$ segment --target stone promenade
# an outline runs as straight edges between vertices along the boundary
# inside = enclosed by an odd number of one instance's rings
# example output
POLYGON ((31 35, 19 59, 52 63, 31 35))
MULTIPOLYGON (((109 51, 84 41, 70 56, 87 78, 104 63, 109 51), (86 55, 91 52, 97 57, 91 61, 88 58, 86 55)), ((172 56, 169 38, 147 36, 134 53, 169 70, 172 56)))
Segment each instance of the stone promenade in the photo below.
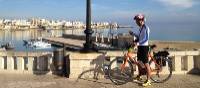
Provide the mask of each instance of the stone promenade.
MULTIPOLYGON (((138 83, 134 82, 130 82, 126 84, 117 86, 117 85, 112 84, 110 80, 106 79, 101 79, 96 81, 92 79, 69 79, 61 77, 49 75, 38 76, 34 75, 18 75, 4 74, 0 74, 0 88, 143 88, 143 87, 138 85, 138 83)), ((173 75, 171 79, 168 81, 164 83, 153 83, 153 85, 145 88, 200 88, 200 75, 173 75)))

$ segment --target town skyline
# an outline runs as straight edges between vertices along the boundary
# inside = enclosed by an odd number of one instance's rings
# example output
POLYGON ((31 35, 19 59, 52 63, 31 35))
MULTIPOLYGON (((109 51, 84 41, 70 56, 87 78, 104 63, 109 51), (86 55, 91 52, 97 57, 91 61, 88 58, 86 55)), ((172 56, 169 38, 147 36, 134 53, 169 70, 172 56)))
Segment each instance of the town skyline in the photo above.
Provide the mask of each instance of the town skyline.
MULTIPOLYGON (((131 24, 133 20, 132 19, 135 14, 139 13, 143 13, 146 15, 148 22, 159 23, 173 23, 171 22, 178 23, 199 23, 200 21, 200 12, 199 10, 200 6, 200 2, 196 0, 113 0, 92 0, 92 20, 95 21, 115 21, 121 24, 131 24)), ((61 19, 78 20, 85 21, 85 13, 86 1, 84 0, 60 0, 58 1, 52 0, 5 0, 0 0, 0 18, 37 18, 39 17, 47 19, 61 19)))
MULTIPOLYGON (((84 29, 86 28, 86 24, 84 22, 77 20, 70 21, 66 20, 54 20, 52 19, 50 20, 42 18, 37 18, 21 19, 1 19, 0 17, 0 29, 14 29, 12 30, 21 29, 35 29, 39 28, 46 29, 59 29, 76 28, 84 29)), ((92 28, 116 28, 120 26, 115 22, 107 22, 103 21, 105 22, 92 22, 91 24, 92 28)))

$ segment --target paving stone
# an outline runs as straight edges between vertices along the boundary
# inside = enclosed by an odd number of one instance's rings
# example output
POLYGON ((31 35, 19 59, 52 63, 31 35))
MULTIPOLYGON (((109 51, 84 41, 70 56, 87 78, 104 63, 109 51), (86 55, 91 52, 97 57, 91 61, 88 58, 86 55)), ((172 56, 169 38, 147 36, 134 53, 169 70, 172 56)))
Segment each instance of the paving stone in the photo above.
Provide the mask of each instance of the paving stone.
MULTIPOLYGON (((4 74, 0 74, 0 84, 1 84, 0 88, 144 88, 141 86, 137 84, 139 83, 134 82, 130 82, 126 84, 122 85, 115 85, 108 79, 101 79, 97 80, 91 79, 71 79, 60 77, 53 75, 28 75, 4 74)), ((200 76, 198 75, 173 75, 171 78, 171 79, 164 83, 152 83, 152 86, 147 87, 150 88, 200 88, 200 76)))

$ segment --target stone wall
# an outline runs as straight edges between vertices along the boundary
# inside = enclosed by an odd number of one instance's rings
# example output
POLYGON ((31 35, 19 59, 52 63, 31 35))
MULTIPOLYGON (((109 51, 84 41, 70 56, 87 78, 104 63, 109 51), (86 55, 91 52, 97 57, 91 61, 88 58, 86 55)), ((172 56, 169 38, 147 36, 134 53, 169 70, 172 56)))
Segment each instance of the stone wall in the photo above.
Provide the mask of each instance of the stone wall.
MULTIPOLYGON (((68 72, 64 72, 68 74, 69 74, 69 78, 96 78, 94 77, 100 78, 104 78, 104 74, 103 69, 105 65, 105 63, 109 64, 109 62, 118 57, 123 57, 124 53, 123 51, 107 51, 107 53, 106 54, 98 53, 89 53, 71 52, 67 52, 66 55, 65 60, 64 58, 66 64, 63 68, 68 72)), ((22 53, 10 53, 12 54, 4 53, 0 53, 0 73, 18 73, 22 74, 27 73, 39 75, 37 74, 54 74, 56 71, 53 60, 52 53, 42 53, 38 52, 40 53, 28 53, 30 54, 22 53)), ((198 51, 170 51, 170 57, 172 57, 173 73, 174 74, 198 73, 199 75, 200 69, 200 52, 198 51)))
MULTIPOLYGON (((110 61, 116 58, 117 57, 123 56, 123 52, 119 51, 108 51, 106 55, 105 56, 99 53, 90 53, 86 54, 82 53, 72 53, 68 54, 70 55, 70 78, 90 78, 95 76, 95 71, 93 70, 97 70, 97 72, 100 70, 100 77, 103 77, 102 69, 99 69, 100 68, 103 66, 104 59, 105 57, 109 57, 110 59, 110 61)), ((172 56, 173 74, 182 74, 195 73, 200 71, 200 60, 199 51, 171 51, 170 54, 171 58, 172 56), (199 70, 196 70, 197 69, 199 70)), ((166 68, 165 70, 167 70, 166 68)))
POLYGON ((52 61, 52 57, 51 53, 42 53, 40 52, 36 53, 32 53, 14 52, 11 54, 6 53, 8 52, 0 52, 0 73, 17 73, 21 74, 23 73, 34 74, 38 75, 39 74, 47 74, 51 73, 50 70, 51 70, 50 65, 52 61))

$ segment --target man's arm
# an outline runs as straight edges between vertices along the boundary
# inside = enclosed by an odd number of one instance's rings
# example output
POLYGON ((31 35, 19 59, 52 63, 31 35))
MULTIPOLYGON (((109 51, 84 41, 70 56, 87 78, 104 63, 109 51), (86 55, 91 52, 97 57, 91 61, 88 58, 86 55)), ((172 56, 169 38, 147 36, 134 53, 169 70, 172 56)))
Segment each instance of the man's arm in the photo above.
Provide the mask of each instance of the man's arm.
POLYGON ((139 38, 138 34, 134 33, 133 31, 129 31, 129 34, 133 36, 134 38, 135 36, 134 41, 135 42, 139 42, 139 38))
POLYGON ((133 36, 139 37, 138 34, 134 33, 133 31, 129 31, 129 34, 133 36))

